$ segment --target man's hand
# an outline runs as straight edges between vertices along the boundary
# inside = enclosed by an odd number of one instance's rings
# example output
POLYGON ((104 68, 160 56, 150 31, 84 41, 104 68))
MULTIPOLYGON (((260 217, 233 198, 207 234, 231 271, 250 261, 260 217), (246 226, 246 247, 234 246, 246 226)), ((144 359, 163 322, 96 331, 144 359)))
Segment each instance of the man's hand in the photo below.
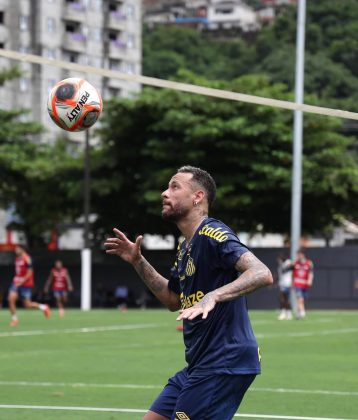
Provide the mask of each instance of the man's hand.
POLYGON ((215 306, 217 302, 216 299, 215 290, 206 294, 200 301, 190 308, 185 309, 180 311, 180 315, 177 318, 178 321, 185 319, 191 320, 202 314, 202 319, 206 319, 209 313, 215 306))
POLYGON ((116 237, 112 238, 108 238, 104 244, 107 254, 116 255, 120 257, 125 261, 132 264, 140 260, 141 256, 141 243, 143 238, 142 236, 138 236, 135 242, 131 242, 124 233, 119 230, 115 228, 113 230, 116 237))

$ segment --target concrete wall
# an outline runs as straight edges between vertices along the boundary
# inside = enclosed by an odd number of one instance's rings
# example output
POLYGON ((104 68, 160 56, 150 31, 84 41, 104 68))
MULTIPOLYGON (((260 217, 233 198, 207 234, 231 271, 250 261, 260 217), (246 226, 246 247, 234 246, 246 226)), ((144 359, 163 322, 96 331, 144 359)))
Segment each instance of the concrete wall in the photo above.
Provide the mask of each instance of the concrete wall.
MULTIPOLYGON (((358 309, 358 247, 326 248, 309 248, 306 255, 313 260, 315 267, 315 276, 314 283, 308 298, 308 308, 323 309, 358 309)), ((92 293, 94 306, 114 306, 113 293, 117 285, 127 285, 131 292, 133 305, 144 289, 141 281, 131 267, 118 258, 107 255, 103 252, 96 252, 93 256, 93 276, 92 293)), ((36 289, 41 300, 41 292, 50 270, 56 258, 62 259, 68 268, 74 283, 76 291, 72 297, 71 304, 75 306, 79 305, 80 293, 80 251, 62 251, 60 252, 44 252, 32 254, 34 263, 36 289)), ((260 290, 248 296, 249 308, 254 309, 275 309, 278 305, 278 292, 277 285, 260 290)), ((144 251, 146 257, 162 275, 167 276, 175 257, 175 253, 171 251, 144 251)), ((0 288, 4 299, 13 276, 13 253, 0 252, 0 288)), ((257 256, 269 266, 275 276, 277 255, 285 250, 279 248, 265 249, 252 250, 257 256)), ((151 305, 158 305, 153 298, 151 305)))

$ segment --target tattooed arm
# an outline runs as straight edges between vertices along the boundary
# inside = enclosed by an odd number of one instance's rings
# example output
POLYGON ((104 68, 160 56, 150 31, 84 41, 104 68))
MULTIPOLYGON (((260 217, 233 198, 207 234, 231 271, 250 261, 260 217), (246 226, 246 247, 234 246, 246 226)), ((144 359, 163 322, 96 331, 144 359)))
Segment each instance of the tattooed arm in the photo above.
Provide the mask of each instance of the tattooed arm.
POLYGON ((237 271, 242 273, 237 279, 230 283, 208 293, 196 304, 192 307, 182 311, 177 320, 186 319, 193 319, 201 314, 203 319, 207 318, 208 313, 214 308, 217 303, 233 300, 243 295, 249 294, 255 290, 273 283, 272 275, 269 269, 257 258, 249 251, 243 254, 235 264, 235 268, 237 271))
POLYGON ((158 273, 148 261, 141 255, 141 243, 143 238, 141 235, 137 238, 135 243, 129 241, 125 234, 117 229, 113 229, 116 237, 107 239, 104 245, 108 254, 116 255, 132 265, 146 285, 154 294, 169 310, 174 311, 178 310, 180 307, 180 300, 178 295, 168 288, 169 281, 158 273))

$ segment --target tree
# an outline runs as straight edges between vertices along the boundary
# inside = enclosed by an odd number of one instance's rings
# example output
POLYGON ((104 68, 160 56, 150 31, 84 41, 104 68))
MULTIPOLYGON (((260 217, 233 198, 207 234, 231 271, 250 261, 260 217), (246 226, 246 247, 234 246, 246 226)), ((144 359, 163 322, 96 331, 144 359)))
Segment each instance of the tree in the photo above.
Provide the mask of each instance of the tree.
POLYGON ((165 79, 174 77, 180 69, 186 69, 202 75, 209 79, 230 80, 246 72, 254 63, 254 50, 251 46, 240 39, 228 41, 219 40, 205 36, 203 34, 192 28, 173 26, 158 26, 153 30, 145 27, 143 37, 143 74, 154 77, 163 78, 165 79))
MULTIPOLYGON (((64 142, 59 142, 53 146, 36 143, 36 136, 44 129, 38 122, 25 122, 22 117, 26 114, 26 110, 6 110, 0 109, 0 160, 1 172, 0 195, 0 204, 2 208, 14 207, 17 219, 13 227, 24 231, 30 246, 41 245, 44 239, 43 235, 71 216, 77 216, 81 214, 82 207, 79 203, 78 195, 81 196, 82 158, 68 155, 64 142)), ((17 70, 7 70, 0 73, 0 80, 4 81, 18 76, 17 70)))
MULTIPOLYGON (((165 189, 169 178, 180 165, 189 164, 205 168, 214 174, 218 184, 218 198, 212 214, 227 221, 237 230, 287 232, 289 228, 292 149, 292 113, 278 109, 215 99, 165 90, 145 89, 136 101, 116 100, 108 104, 102 131, 103 148, 96 157, 94 176, 98 182, 93 203, 101 233, 110 231, 112 227, 118 225, 131 234, 147 232, 166 233, 170 227, 160 221, 160 192, 165 189)), ((308 115, 305 119, 305 136, 303 228, 309 232, 322 230, 329 226, 337 215, 357 214, 357 206, 352 204, 358 193, 358 173, 356 163, 346 149, 351 140, 336 132, 342 121, 308 115)), ((265 96, 291 99, 284 84, 271 84, 267 78, 262 76, 245 76, 230 82, 209 81, 187 72, 180 72, 180 79, 192 83, 265 96)))

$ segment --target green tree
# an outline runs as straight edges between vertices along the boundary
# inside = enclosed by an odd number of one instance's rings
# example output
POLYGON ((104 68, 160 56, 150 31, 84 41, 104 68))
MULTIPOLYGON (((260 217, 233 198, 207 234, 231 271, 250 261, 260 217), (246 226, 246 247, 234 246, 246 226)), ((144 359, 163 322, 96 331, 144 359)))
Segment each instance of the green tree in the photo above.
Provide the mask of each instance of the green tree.
MULTIPOLYGON (((103 149, 96 158, 95 177, 98 183, 93 201, 101 233, 117 225, 132 234, 147 232, 166 233, 172 228, 160 220, 160 192, 165 189, 169 178, 180 165, 189 164, 205 168, 214 174, 218 184, 218 198, 211 215, 227 220, 235 229, 253 232, 260 228, 266 231, 285 232, 289 231, 292 141, 292 113, 272 108, 215 99, 165 90, 145 89, 136 101, 119 100, 108 103, 102 131, 103 149)), ((357 213, 357 205, 351 205, 358 192, 358 173, 356 163, 346 149, 351 140, 336 132, 342 121, 320 117, 310 116, 305 119, 305 146, 303 198, 303 227, 308 232, 325 230, 337 215, 357 213)), ((180 79, 192 83, 271 97, 290 98, 285 84, 271 84, 265 76, 245 76, 230 82, 211 82, 187 72, 181 72, 180 79)))
MULTIPOLYGON (((0 195, 0 204, 2 208, 14 207, 18 222, 14 226, 25 233, 30 246, 41 245, 43 241, 43 235, 71 216, 80 215, 82 207, 77 196, 81 196, 82 158, 68 155, 64 142, 58 142, 55 146, 40 144, 36 141, 37 136, 43 132, 43 127, 35 121, 25 122, 22 117, 26 114, 26 110, 8 110, 0 109, 0 162, 1 172, 0 195)), ((5 81, 18 76, 18 71, 13 69, 0 72, 0 80, 5 81)))
POLYGON ((254 49, 249 45, 240 39, 228 41, 219 40, 205 36, 203 34, 192 28, 173 26, 159 26, 154 29, 144 28, 143 41, 143 74, 149 76, 167 79, 175 76, 180 69, 186 69, 202 75, 209 79, 230 80, 246 72, 254 64, 254 49))

